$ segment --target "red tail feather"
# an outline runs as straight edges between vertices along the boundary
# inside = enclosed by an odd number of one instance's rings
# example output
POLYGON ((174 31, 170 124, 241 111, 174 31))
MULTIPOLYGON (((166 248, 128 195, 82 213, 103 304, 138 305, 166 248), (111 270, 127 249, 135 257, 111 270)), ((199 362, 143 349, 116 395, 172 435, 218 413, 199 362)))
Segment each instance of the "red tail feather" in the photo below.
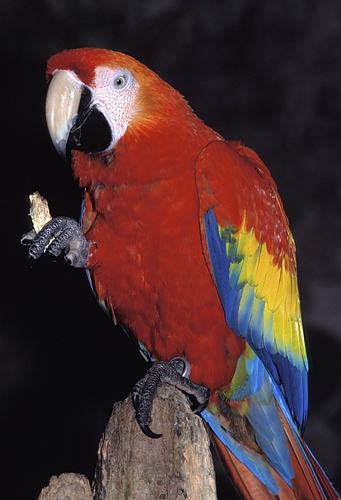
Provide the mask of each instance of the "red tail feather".
POLYGON ((318 463, 303 440, 302 439, 302 443, 306 453, 309 455, 314 471, 320 482, 326 494, 327 498, 335 500, 340 499, 340 496, 335 490, 319 464, 318 463))
POLYGON ((233 455, 217 437, 207 424, 206 427, 220 459, 228 475, 231 482, 242 500, 278 500, 278 498, 282 500, 294 500, 295 498, 293 491, 274 469, 271 469, 280 489, 280 493, 279 497, 272 495, 266 487, 248 468, 233 455))
POLYGON ((280 408, 278 408, 287 437, 295 475, 295 477, 292 481, 293 489, 291 489, 278 473, 271 467, 273 475, 277 482, 280 490, 279 496, 277 497, 270 493, 264 484, 241 462, 233 455, 217 437, 208 425, 206 426, 217 453, 232 483, 242 500, 274 500, 279 498, 281 500, 340 500, 340 497, 333 487, 325 474, 298 433, 294 435, 280 408))
POLYGON ((329 480, 303 440, 297 432, 293 432, 278 405, 278 407, 283 426, 288 438, 289 447, 295 474, 293 481, 293 485, 296 497, 300 500, 322 499, 333 500, 338 500, 340 497, 333 487, 329 480))

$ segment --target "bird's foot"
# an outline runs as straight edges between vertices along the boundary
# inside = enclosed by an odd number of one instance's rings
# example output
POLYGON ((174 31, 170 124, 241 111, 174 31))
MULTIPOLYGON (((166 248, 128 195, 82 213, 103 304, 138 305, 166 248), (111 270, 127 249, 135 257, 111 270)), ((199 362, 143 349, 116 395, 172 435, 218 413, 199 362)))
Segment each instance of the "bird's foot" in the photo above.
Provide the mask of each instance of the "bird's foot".
POLYGON ((163 434, 156 434, 151 430, 149 426, 152 422, 151 415, 153 403, 156 393, 158 387, 164 383, 173 385, 187 394, 194 396, 198 404, 193 411, 197 414, 201 413, 207 406, 210 394, 210 390, 189 380, 190 364, 185 358, 177 357, 168 362, 156 361, 141 380, 137 382, 132 391, 133 403, 136 413, 137 421, 143 431, 148 437, 155 438, 159 438, 163 434))
POLYGON ((78 223, 72 218, 62 216, 58 216, 49 221, 37 234, 34 229, 22 236, 21 243, 25 245, 29 245, 29 256, 36 260, 46 251, 55 256, 59 256, 64 250, 66 254, 65 258, 72 266, 81 268, 86 266, 88 260, 90 244, 86 239, 78 223))

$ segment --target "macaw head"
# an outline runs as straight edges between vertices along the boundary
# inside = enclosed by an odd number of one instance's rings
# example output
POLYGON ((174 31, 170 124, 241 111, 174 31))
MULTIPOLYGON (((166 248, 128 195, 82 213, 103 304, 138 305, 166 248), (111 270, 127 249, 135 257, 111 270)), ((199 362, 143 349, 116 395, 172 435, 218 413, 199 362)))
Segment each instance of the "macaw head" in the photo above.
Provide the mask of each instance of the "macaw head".
POLYGON ((151 125, 154 129, 176 120, 176 116, 183 116, 189 113, 194 115, 181 95, 149 69, 131 57, 120 53, 102 49, 92 49, 88 48, 63 51, 51 57, 48 62, 47 75, 49 86, 46 102, 46 115, 49 132, 57 150, 64 158, 72 149, 88 152, 111 152, 128 130, 140 131, 151 125))

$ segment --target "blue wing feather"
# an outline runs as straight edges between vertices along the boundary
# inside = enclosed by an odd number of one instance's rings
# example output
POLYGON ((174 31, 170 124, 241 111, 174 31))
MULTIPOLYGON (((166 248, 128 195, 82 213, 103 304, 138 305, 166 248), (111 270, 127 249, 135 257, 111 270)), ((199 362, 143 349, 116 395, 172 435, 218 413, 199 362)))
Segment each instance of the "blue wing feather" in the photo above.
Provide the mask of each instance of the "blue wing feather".
POLYGON ((239 336, 244 337, 263 363, 272 379, 282 393, 287 402, 298 428, 302 431, 305 425, 307 410, 307 364, 300 363, 298 358, 297 366, 291 364, 287 355, 282 355, 278 351, 274 334, 274 314, 269 314, 265 322, 265 312, 266 300, 256 296, 254 287, 249 283, 245 283, 244 279, 240 280, 242 263, 241 256, 241 250, 237 251, 237 238, 227 247, 226 242, 233 231, 224 228, 224 236, 222 238, 214 212, 211 208, 204 216, 206 238, 213 274, 219 295, 224 309, 227 325, 239 336))

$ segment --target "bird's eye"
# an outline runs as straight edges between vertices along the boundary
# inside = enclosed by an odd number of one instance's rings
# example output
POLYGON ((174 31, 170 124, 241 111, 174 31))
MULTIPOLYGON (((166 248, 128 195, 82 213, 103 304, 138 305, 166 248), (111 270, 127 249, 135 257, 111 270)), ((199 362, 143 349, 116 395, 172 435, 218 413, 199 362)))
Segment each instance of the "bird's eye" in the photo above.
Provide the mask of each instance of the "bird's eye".
POLYGON ((113 82, 114 87, 118 88, 119 89, 124 88, 127 82, 126 78, 122 75, 121 75, 117 77, 116 76, 113 82))

